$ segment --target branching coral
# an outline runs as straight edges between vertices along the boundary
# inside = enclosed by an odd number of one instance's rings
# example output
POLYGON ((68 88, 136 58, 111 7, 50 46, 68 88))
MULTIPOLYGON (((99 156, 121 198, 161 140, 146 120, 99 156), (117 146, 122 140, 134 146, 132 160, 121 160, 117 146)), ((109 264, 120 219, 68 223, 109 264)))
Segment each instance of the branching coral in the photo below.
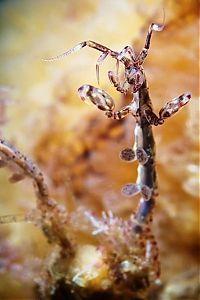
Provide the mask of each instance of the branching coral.
POLYGON ((49 198, 48 191, 42 173, 28 158, 23 155, 11 145, 3 140, 0 140, 0 146, 1 166, 9 168, 13 173, 9 180, 13 183, 28 177, 33 180, 37 197, 37 204, 36 209, 25 216, 20 215, 2 216, 0 219, 0 223, 26 221, 32 222, 42 229, 49 242, 58 246, 52 252, 43 273, 38 281, 41 293, 46 297, 53 292, 59 280, 65 278, 66 282, 71 282, 70 289, 83 288, 91 290, 112 290, 114 294, 126 290, 130 293, 132 282, 138 282, 133 291, 134 295, 143 295, 149 284, 149 273, 155 279, 155 268, 159 268, 158 263, 155 264, 158 255, 156 245, 149 226, 144 226, 141 234, 134 234, 133 229, 136 223, 134 215, 131 216, 129 220, 123 220, 120 218, 114 217, 112 213, 103 213, 102 219, 99 219, 89 212, 74 212, 75 216, 69 216, 65 209, 49 198), (74 235, 78 230, 78 226, 82 219, 83 231, 92 232, 93 235, 97 237, 92 244, 78 245, 78 238, 74 235), (73 219, 79 216, 78 224, 73 219), (90 220, 92 226, 89 225, 87 219, 90 220), (75 238, 76 242, 72 242, 75 238))
MULTIPOLYGON (((2 216, 1 219, 1 223, 23 221, 23 220, 32 221, 36 221, 39 226, 39 223, 44 233, 50 241, 58 238, 58 234, 53 233, 54 223, 57 218, 58 222, 56 221, 57 226, 59 226, 59 221, 63 221, 62 219, 65 215, 65 209, 57 205, 57 203, 49 198, 47 185, 45 184, 43 175, 36 165, 28 158, 20 153, 18 150, 9 143, 1 139, 0 142, 0 163, 1 167, 8 167, 13 173, 9 179, 11 183, 14 183, 24 179, 26 177, 30 177, 33 181, 37 198, 37 206, 36 210, 24 217, 20 215, 2 216)), ((66 245, 65 236, 63 240, 59 237, 61 243, 66 245)))

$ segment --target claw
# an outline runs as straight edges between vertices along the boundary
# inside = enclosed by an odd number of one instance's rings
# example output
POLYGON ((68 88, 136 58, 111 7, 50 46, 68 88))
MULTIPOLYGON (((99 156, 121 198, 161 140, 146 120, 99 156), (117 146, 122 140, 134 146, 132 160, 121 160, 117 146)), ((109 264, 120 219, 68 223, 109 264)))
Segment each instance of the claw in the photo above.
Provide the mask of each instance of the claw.
POLYGON ((96 105, 98 109, 105 111, 112 111, 114 108, 114 102, 110 95, 103 90, 90 85, 84 84, 86 85, 81 86, 78 90, 79 95, 83 101, 87 103, 91 102, 96 105))
POLYGON ((160 119, 164 119, 163 120, 171 116, 177 112, 185 105, 188 103, 191 97, 191 94, 187 93, 185 93, 178 97, 177 97, 170 101, 165 104, 161 109, 159 113, 160 119))

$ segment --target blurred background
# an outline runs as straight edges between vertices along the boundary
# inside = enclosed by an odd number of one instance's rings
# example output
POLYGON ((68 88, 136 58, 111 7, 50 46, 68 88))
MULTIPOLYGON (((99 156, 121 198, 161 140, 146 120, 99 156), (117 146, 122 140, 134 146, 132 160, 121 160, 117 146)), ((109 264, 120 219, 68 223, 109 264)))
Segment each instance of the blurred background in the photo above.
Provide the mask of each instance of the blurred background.
MULTIPOLYGON (((166 26, 163 32, 153 34, 149 55, 144 64, 154 107, 157 113, 165 102, 187 91, 191 92, 192 98, 189 104, 179 113, 154 130, 157 147, 157 160, 159 195, 154 216, 154 232, 158 241, 161 254, 163 288, 157 299, 198 299, 198 243, 199 239, 198 220, 199 175, 198 162, 199 133, 198 124, 199 117, 198 80, 198 1, 152 0, 126 0, 122 1, 106 0, 42 1, 7 0, 0 3, 0 136, 11 142, 23 153, 34 160, 44 173, 53 197, 72 211, 80 207, 90 208, 100 214, 102 210, 112 210, 114 214, 127 218, 137 205, 137 199, 125 198, 120 193, 122 187, 125 183, 134 181, 136 174, 136 164, 127 164, 119 160, 119 151, 133 145, 133 135, 134 121, 130 116, 121 122, 108 120, 93 106, 83 105, 77 94, 77 88, 86 83, 97 86, 95 65, 100 53, 90 48, 85 48, 60 61, 46 62, 41 59, 55 56, 85 40, 93 40, 119 52, 125 45, 132 45, 138 53, 143 46, 150 22, 162 23, 164 7, 166 18, 166 26)), ((48 246, 41 232, 30 223, 0 225, 0 299, 35 299, 33 288, 35 279, 39 274, 41 263, 45 258, 48 246)), ((3 215, 27 212, 36 205, 32 183, 26 181, 12 185, 7 181, 9 174, 6 170, 0 170, 0 214, 3 215)), ((113 96, 116 102, 117 109, 130 100, 122 97, 110 84, 107 75, 108 70, 115 70, 115 62, 108 57, 100 68, 100 86, 113 96)))

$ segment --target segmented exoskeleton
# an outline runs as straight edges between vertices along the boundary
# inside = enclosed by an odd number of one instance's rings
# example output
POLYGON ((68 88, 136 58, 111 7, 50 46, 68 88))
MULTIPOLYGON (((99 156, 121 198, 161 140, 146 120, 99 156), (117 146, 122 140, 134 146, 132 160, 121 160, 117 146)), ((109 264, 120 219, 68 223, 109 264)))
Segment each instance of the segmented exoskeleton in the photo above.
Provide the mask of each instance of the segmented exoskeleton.
MULTIPOLYGON (((128 46, 124 47, 120 52, 114 51, 98 43, 91 41, 85 41, 77 45, 66 52, 53 58, 46 60, 53 60, 62 58, 87 46, 102 52, 96 63, 96 70, 97 80, 99 84, 99 67, 106 57, 110 56, 116 60, 116 73, 108 70, 108 78, 117 90, 121 93, 125 94, 129 93, 133 95, 130 103, 122 108, 118 111, 114 111, 115 105, 113 98, 108 93, 101 89, 87 84, 82 85, 78 90, 80 98, 85 102, 91 102, 99 109, 103 111, 108 118, 119 120, 130 114, 135 118, 136 124, 134 131, 134 136, 135 140, 133 148, 126 148, 120 152, 120 158, 128 162, 138 160, 137 178, 136 183, 128 183, 122 189, 122 193, 127 196, 132 196, 140 192, 141 196, 134 218, 135 221, 132 230, 141 237, 145 238, 146 250, 146 255, 154 259, 154 263, 155 277, 159 277, 160 270, 158 258, 158 249, 155 241, 153 235, 149 235, 145 233, 145 227, 152 219, 152 210, 155 204, 155 198, 157 195, 157 183, 155 163, 155 144, 152 129, 152 125, 156 126, 163 124, 165 120, 177 112, 187 103, 191 97, 190 93, 185 93, 166 103, 160 110, 158 116, 154 113, 149 94, 148 87, 144 71, 142 65, 147 56, 153 31, 162 31, 165 25, 159 25, 152 23, 149 28, 144 46, 140 53, 137 55, 132 47, 128 46), (125 80, 120 82, 118 73, 119 63, 124 64, 124 74, 125 80)), ((96 221, 94 222, 93 218, 89 217, 98 229, 99 226, 96 221)), ((105 227, 100 227, 97 231, 98 233, 105 227)))
MULTIPOLYGON (((87 103, 91 102, 99 109, 103 111, 108 118, 119 120, 130 114, 136 119, 136 126, 134 131, 135 143, 133 149, 126 149, 121 152, 121 158, 125 160, 133 160, 137 159, 139 164, 138 167, 138 175, 136 184, 128 184, 121 191, 129 197, 139 192, 141 193, 141 199, 136 216, 136 220, 141 224, 148 219, 154 205, 157 185, 156 181, 155 158, 155 145, 151 125, 157 126, 163 124, 165 120, 174 114, 186 104, 187 104, 191 96, 189 93, 185 93, 166 103, 160 110, 158 116, 154 113, 148 90, 146 78, 142 65, 148 54, 152 33, 154 31, 162 31, 165 26, 152 23, 149 28, 146 38, 145 44, 138 56, 133 48, 129 46, 124 47, 120 52, 114 51, 98 43, 91 41, 85 41, 80 43, 74 47, 60 55, 49 59, 44 60, 49 61, 62 58, 87 46, 102 52, 96 63, 96 70, 97 80, 99 83, 99 67, 106 57, 110 56, 116 60, 117 66, 116 73, 108 70, 108 75, 109 79, 116 89, 118 91, 124 94, 128 93, 132 93, 132 99, 130 103, 122 108, 118 111, 114 111, 115 105, 113 98, 108 93, 101 89, 87 84, 82 85, 78 90, 79 95, 82 100, 87 103), (119 63, 124 64, 124 70, 125 82, 120 82, 118 74, 119 63), (131 158, 127 159, 127 155, 131 158)), ((136 231, 140 226, 138 224, 136 231)))
MULTIPOLYGON (((138 193, 141 195, 137 210, 132 214, 128 220, 124 220, 113 215, 111 211, 104 213, 101 219, 96 218, 91 214, 87 212, 85 214, 86 218, 89 219, 94 228, 93 235, 97 235, 104 234, 104 241, 107 241, 108 245, 112 244, 112 248, 110 258, 114 259, 110 265, 116 264, 116 270, 124 281, 128 280, 129 274, 136 275, 141 271, 148 272, 148 280, 153 280, 159 277, 160 271, 160 266, 158 256, 158 248, 151 230, 152 210, 155 204, 155 199, 157 195, 157 183, 155 163, 155 144, 152 129, 152 125, 159 125, 163 124, 165 119, 173 115, 187 103, 191 97, 188 92, 166 103, 160 110, 158 117, 154 112, 150 98, 145 74, 142 66, 144 61, 147 56, 153 31, 162 31, 165 26, 152 23, 149 28, 144 46, 140 53, 137 55, 132 47, 128 46, 124 47, 120 52, 114 51, 98 43, 91 41, 85 41, 80 43, 63 54, 48 60, 53 60, 61 58, 79 50, 87 46, 102 52, 96 63, 96 76, 99 83, 99 67, 106 57, 110 56, 116 60, 116 73, 109 71, 108 78, 117 90, 124 95, 128 93, 132 95, 132 99, 129 104, 123 107, 118 111, 114 111, 115 105, 113 98, 105 91, 99 88, 86 84, 82 85, 78 90, 81 99, 86 102, 91 102, 99 109, 103 111, 108 118, 119 120, 129 115, 133 116, 136 122, 134 130, 134 144, 132 148, 126 148, 121 151, 120 158, 125 161, 129 162, 137 160, 138 164, 137 175, 137 179, 135 183, 128 183, 122 189, 122 193, 126 196, 133 196, 138 193), (118 74, 119 64, 124 65, 124 74, 125 80, 121 82, 118 74), (119 248, 122 252, 117 261, 118 249, 112 251, 116 242, 119 243, 119 248), (126 259, 122 261, 125 255, 126 259)), ((37 208, 38 212, 37 221, 31 216, 13 215, 0 217, 0 223, 24 221, 34 221, 40 226, 50 242, 54 242, 60 245, 64 254, 68 248, 68 254, 73 253, 71 242, 67 235, 68 225, 67 227, 68 215, 65 209, 49 197, 48 190, 41 172, 34 164, 11 145, 3 140, 0 140, 0 167, 10 167, 15 174, 10 178, 11 182, 15 182, 27 177, 32 179, 36 188, 37 198, 37 208)), ((90 274, 89 270, 81 270, 72 278, 72 282, 77 284, 84 273, 90 274)), ((114 268, 110 267, 110 271, 114 268)))

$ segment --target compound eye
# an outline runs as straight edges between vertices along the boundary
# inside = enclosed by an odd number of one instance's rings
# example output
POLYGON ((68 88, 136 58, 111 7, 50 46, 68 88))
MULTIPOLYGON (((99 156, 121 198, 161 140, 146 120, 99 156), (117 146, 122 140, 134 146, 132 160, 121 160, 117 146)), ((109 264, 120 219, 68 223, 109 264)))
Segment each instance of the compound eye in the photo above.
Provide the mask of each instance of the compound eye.
POLYGON ((136 79, 136 75, 137 73, 136 69, 132 67, 133 68, 130 68, 126 70, 126 74, 127 80, 129 84, 134 84, 134 83, 136 79))

